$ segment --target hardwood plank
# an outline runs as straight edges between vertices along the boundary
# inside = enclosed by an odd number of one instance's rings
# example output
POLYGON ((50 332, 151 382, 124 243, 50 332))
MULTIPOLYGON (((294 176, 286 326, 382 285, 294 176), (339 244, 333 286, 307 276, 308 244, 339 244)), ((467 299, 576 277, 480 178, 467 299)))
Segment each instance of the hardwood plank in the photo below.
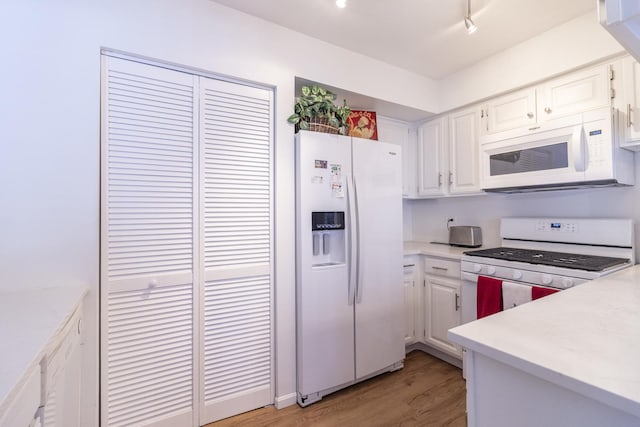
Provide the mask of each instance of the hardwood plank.
POLYGON ((420 351, 414 351, 407 355, 404 368, 396 372, 384 374, 327 396, 320 401, 305 408, 295 405, 279 410, 271 406, 252 411, 207 425, 204 427, 230 427, 235 426, 252 427, 275 426, 282 427, 311 426, 315 427, 356 426, 378 427, 389 426, 441 426, 464 427, 466 423, 465 383, 462 378, 460 369, 420 351))

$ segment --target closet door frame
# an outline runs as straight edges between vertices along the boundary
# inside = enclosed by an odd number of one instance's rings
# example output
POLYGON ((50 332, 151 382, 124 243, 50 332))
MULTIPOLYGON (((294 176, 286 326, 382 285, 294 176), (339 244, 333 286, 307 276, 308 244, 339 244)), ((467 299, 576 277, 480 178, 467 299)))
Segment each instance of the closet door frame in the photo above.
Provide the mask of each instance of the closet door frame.
MULTIPOLYGON (((135 55, 104 47, 101 51, 101 60, 107 56, 194 75, 194 113, 198 111, 199 106, 200 78, 208 78, 271 91, 270 148, 269 188, 270 254, 269 276, 270 284, 270 330, 271 336, 270 351, 271 379, 270 384, 272 405, 275 400, 276 389, 275 308, 275 197, 274 172, 275 132, 275 87, 231 78, 192 68, 135 55)), ((200 204, 201 181, 200 160, 201 151, 199 114, 195 115, 193 125, 194 142, 192 162, 193 184, 193 271, 192 277, 193 283, 193 365, 192 372, 193 398, 192 405, 193 411, 192 426, 196 427, 200 425, 203 398, 201 394, 202 387, 200 382, 203 372, 203 358, 201 353, 203 340, 204 286, 204 275, 201 232, 203 227, 200 204)), ((101 118, 100 141, 100 261, 101 265, 99 293, 100 309, 100 341, 100 386, 101 394, 100 405, 103 406, 104 393, 103 382, 107 375, 106 353, 106 330, 108 311, 108 291, 105 286, 105 272, 107 264, 107 252, 106 243, 103 237, 108 230, 105 213, 107 206, 104 202, 107 186, 106 168, 107 156, 107 138, 104 113, 106 109, 106 93, 104 93, 104 66, 101 66, 101 118)), ((106 423, 104 407, 100 415, 101 422, 106 423)), ((152 425, 161 426, 165 424, 160 422, 152 425)))

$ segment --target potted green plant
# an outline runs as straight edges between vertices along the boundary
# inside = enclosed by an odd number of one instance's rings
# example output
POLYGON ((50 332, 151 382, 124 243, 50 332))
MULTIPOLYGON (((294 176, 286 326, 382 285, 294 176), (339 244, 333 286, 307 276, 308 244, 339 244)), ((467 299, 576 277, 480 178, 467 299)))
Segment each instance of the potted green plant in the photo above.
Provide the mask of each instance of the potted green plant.
POLYGON ((335 106, 336 95, 332 92, 316 85, 310 86, 303 86, 301 89, 302 95, 296 98, 294 106, 294 113, 288 118, 288 122, 296 125, 296 132, 299 130, 307 130, 346 135, 348 130, 347 118, 351 110, 343 99, 343 106, 335 106))

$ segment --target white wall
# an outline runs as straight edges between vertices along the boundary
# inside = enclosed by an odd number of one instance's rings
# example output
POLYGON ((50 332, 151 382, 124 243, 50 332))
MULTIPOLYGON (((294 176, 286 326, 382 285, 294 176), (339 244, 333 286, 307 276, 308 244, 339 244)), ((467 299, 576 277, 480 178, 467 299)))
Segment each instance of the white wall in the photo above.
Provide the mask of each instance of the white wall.
POLYGON ((6 4, 0 34, 0 46, 3 56, 0 72, 1 105, 0 124, 0 207, 0 289, 83 284, 91 289, 88 297, 89 365, 85 375, 90 414, 81 425, 96 425, 97 398, 99 238, 99 126, 100 48, 104 47, 267 84, 276 88, 276 264, 276 316, 277 398, 294 400, 295 382, 293 127, 286 123, 294 96, 294 77, 298 76, 426 111, 438 110, 436 88, 432 81, 366 57, 320 42, 223 7, 208 0, 98 0, 89 2, 78 0, 25 1, 6 4))
POLYGON ((441 111, 446 111, 545 79, 623 52, 622 46, 598 23, 597 14, 594 10, 537 36, 445 78, 438 82, 441 102, 441 111))

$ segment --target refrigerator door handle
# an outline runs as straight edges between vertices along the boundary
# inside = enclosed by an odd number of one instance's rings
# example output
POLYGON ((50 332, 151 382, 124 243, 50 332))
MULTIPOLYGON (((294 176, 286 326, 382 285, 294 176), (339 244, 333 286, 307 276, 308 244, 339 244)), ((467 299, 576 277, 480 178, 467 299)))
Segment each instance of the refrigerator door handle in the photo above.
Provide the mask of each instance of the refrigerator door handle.
POLYGON ((361 253, 360 248, 359 218, 359 209, 357 189, 357 185, 355 175, 353 175, 353 196, 355 208, 354 212, 355 222, 355 232, 356 236, 355 255, 356 278, 355 285, 355 304, 362 303, 362 280, 360 268, 361 263, 360 256, 361 253))
POLYGON ((355 194, 351 177, 346 178, 347 188, 347 198, 349 214, 349 231, 348 235, 349 243, 349 271, 348 294, 348 305, 352 305, 355 304, 356 287, 357 279, 357 266, 358 244, 358 239, 356 221, 356 205, 355 194))

